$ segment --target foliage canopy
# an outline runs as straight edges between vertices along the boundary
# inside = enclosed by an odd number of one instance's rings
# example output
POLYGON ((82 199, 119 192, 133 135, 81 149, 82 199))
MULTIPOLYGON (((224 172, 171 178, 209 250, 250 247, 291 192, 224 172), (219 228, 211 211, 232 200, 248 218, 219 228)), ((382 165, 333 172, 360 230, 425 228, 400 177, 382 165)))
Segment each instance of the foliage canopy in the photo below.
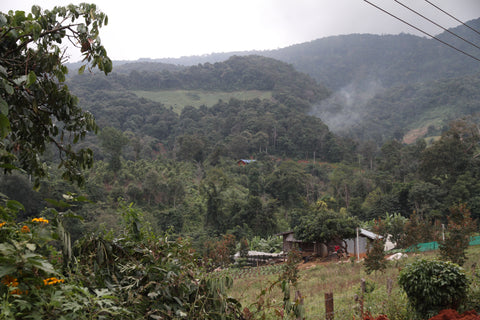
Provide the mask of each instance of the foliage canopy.
POLYGON ((457 308, 466 295, 469 284, 469 282, 463 268, 451 262, 445 261, 420 259, 408 265, 400 272, 399 279, 399 283, 405 291, 411 304, 420 315, 424 317, 438 313, 441 309, 457 308))
POLYGON ((40 157, 51 144, 55 145, 61 160, 60 166, 64 168, 64 177, 79 183, 83 181, 79 169, 92 166, 93 156, 91 150, 86 149, 74 150, 73 145, 86 136, 87 132, 97 130, 93 116, 79 107, 77 98, 71 94, 68 87, 63 84, 68 70, 64 64, 67 58, 65 48, 60 46, 69 43, 81 50, 84 65, 78 71, 83 72, 86 67, 91 68, 97 67, 106 74, 112 70, 112 63, 100 41, 99 29, 108 22, 107 16, 98 10, 94 4, 83 3, 77 6, 56 7, 52 10, 43 10, 37 6, 32 6, 32 13, 27 14, 22 11, 12 11, 0 14, 0 134, 2 140, 0 147, 0 166, 9 171, 18 167, 38 178, 47 175, 47 166, 40 157))

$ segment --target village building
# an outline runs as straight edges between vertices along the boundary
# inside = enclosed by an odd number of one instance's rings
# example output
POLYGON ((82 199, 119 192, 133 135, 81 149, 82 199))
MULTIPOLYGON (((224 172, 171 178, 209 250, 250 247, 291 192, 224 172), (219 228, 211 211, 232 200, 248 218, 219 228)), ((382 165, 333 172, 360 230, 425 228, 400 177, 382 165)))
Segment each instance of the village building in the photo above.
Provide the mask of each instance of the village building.
MULTIPOLYGON (((320 257, 327 257, 334 252, 335 245, 342 245, 333 241, 329 243, 309 242, 304 242, 304 241, 295 239, 294 235, 294 231, 287 231, 276 235, 283 237, 283 251, 285 254, 294 249, 299 250, 304 256, 313 255, 320 257)), ((383 237, 370 231, 360 228, 358 230, 358 237, 351 239, 344 239, 347 246, 346 249, 347 250, 346 254, 347 256, 351 255, 355 256, 366 253, 371 242, 378 238, 382 238, 383 237)))

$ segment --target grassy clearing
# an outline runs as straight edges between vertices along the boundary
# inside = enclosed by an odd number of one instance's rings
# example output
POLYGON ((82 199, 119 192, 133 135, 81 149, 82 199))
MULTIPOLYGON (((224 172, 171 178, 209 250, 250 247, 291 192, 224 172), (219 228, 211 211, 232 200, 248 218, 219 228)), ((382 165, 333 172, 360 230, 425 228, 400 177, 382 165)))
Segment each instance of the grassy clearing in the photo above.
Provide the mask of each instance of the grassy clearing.
POLYGON ((249 100, 257 98, 262 99, 271 99, 272 95, 272 91, 261 91, 255 90, 243 91, 223 92, 209 91, 211 92, 196 90, 166 90, 162 91, 132 91, 138 96, 158 102, 162 103, 168 107, 172 107, 175 112, 180 113, 183 107, 188 106, 198 107, 204 105, 210 107, 217 103, 219 100, 228 101, 232 98, 243 100, 249 100))
MULTIPOLYGON (((367 283, 367 292, 364 298, 364 310, 369 312, 373 315, 386 314, 390 320, 415 319, 412 311, 408 306, 407 297, 397 282, 399 270, 407 264, 419 257, 435 257, 438 252, 428 252, 397 262, 390 262, 386 271, 382 273, 367 275, 364 270, 363 263, 350 262, 342 263, 335 262, 315 264, 299 265, 300 271, 299 290, 304 298, 304 303, 306 314, 306 319, 325 319, 325 293, 333 291, 336 320, 359 318, 360 306, 355 300, 355 295, 360 295, 360 286, 362 277, 367 283), (389 278, 393 280, 393 286, 390 296, 387 291, 387 282, 389 278)), ((240 301, 244 307, 248 307, 257 301, 261 291, 268 288, 278 278, 278 274, 271 274, 259 272, 251 272, 249 276, 235 277, 234 284, 230 292, 232 296, 240 301)), ((478 265, 480 261, 480 246, 469 247, 468 254, 469 259, 464 267, 469 275, 472 271, 471 266, 475 261, 478 265)), ((281 305, 283 297, 280 288, 277 287, 263 298, 268 299, 274 304, 281 305)), ((295 296, 292 291, 291 296, 295 296)))

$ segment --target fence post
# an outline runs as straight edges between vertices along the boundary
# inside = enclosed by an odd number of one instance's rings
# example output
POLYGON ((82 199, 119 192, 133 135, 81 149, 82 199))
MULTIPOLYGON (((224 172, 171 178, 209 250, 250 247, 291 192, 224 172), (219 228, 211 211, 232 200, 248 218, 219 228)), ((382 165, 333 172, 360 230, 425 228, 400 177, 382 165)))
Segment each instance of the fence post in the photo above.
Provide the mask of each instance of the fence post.
POLYGON ((326 311, 325 316, 326 314, 326 320, 334 320, 334 306, 333 293, 331 292, 327 293, 325 293, 325 305, 326 311))
MULTIPOLYGON (((302 308, 304 303, 304 299, 300 292, 300 291, 297 290, 295 293, 295 300, 298 305, 302 308)), ((303 315, 299 315, 296 320, 302 320, 305 319, 301 316, 303 315)))
POLYGON ((387 281, 387 290, 388 296, 390 296, 392 291, 393 285, 393 280, 390 278, 388 278, 387 281))
POLYGON ((360 311, 362 319, 363 319, 364 315, 364 295, 366 291, 366 282, 364 278, 362 278, 361 281, 361 289, 360 306, 360 311))

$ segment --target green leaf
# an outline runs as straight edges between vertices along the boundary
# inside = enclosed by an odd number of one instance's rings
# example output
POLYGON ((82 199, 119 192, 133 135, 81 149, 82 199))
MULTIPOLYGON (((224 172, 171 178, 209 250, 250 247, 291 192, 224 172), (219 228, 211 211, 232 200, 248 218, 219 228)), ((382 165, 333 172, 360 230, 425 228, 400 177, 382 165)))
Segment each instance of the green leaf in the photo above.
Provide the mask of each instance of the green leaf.
POLYGON ((41 11, 40 7, 37 5, 33 5, 31 9, 31 11, 37 18, 40 15, 41 11))
POLYGON ((19 170, 21 169, 16 166, 12 164, 0 164, 0 168, 3 168, 9 170, 19 170))
POLYGON ((0 244, 0 253, 5 256, 10 256, 14 254, 15 252, 15 248, 11 244, 1 243, 0 244))
POLYGON ((72 206, 66 202, 62 200, 58 201, 53 199, 45 199, 45 201, 46 201, 52 205, 56 207, 62 208, 66 208, 72 206))
POLYGON ((10 132, 11 131, 10 124, 10 123, 7 117, 3 113, 1 114, 0 115, 0 138, 4 139, 10 132))
POLYGON ((0 268, 0 278, 2 278, 6 275, 8 275, 13 274, 16 270, 16 266, 10 265, 1 265, 0 268))
MULTIPOLYGON (((6 68, 0 65, 0 73, 1 75, 6 77, 7 76, 7 72, 6 68)), ((0 13, 0 21, 2 16, 0 13)))
POLYGON ((83 74, 86 66, 87 65, 83 65, 79 68, 78 73, 79 74, 83 74))
POLYGON ((29 74, 28 74, 26 86, 28 87, 35 83, 37 77, 36 76, 35 72, 31 71, 30 72, 29 74))
POLYGON ((5 80, 3 81, 2 82, 6 92, 8 95, 12 95, 14 92, 14 88, 5 80))
POLYGON ((25 210, 23 204, 18 201, 14 200, 8 200, 6 203, 6 207, 16 212, 23 210, 25 210))
POLYGON ((8 111, 9 111, 8 105, 6 101, 0 97, 0 112, 5 115, 8 115, 8 111))
POLYGON ((6 25, 7 23, 7 18, 5 17, 6 16, 0 13, 0 27, 2 27, 6 25))

